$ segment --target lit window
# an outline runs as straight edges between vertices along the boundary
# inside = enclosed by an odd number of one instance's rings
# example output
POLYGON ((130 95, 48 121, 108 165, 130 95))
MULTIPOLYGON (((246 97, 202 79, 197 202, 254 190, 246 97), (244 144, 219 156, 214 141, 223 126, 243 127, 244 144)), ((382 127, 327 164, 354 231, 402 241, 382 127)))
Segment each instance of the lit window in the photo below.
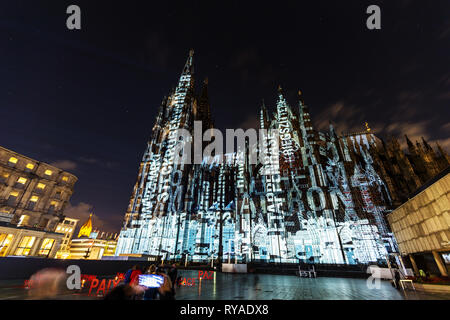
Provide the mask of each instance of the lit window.
POLYGON ((20 218, 17 226, 27 225, 29 220, 29 216, 27 215, 21 215, 21 217, 20 218))
POLYGON ((13 164, 16 164, 18 161, 18 159, 14 157, 10 157, 9 162, 13 164))
POLYGON ((44 189, 46 185, 42 183, 38 183, 37 186, 38 189, 44 189))
POLYGON ((62 179, 65 183, 66 182, 69 180, 67 176, 63 176, 62 179))
POLYGON ((26 168, 31 170, 34 169, 34 164, 30 163, 29 162, 26 166, 26 168))
POLYGON ((13 234, 0 234, 0 257, 5 256, 8 248, 11 243, 13 238, 13 234))
POLYGON ((30 199, 30 201, 35 202, 37 202, 39 198, 36 196, 32 196, 30 199))
POLYGON ((41 247, 38 254, 40 255, 38 256, 43 256, 47 257, 49 254, 52 248, 54 243, 54 239, 50 239, 46 238, 47 239, 44 239, 41 247))
POLYGON ((27 181, 27 179, 23 177, 20 177, 17 182, 21 184, 25 184, 27 181))
POLYGON ((55 201, 51 201, 50 205, 52 206, 56 206, 57 204, 57 202, 55 201))
POLYGON ((50 170, 45 170, 44 174, 45 172, 45 175, 51 176, 52 175, 52 171, 50 170))
POLYGON ((15 197, 16 197, 20 194, 18 192, 14 191, 13 190, 10 194, 10 196, 15 197))
POLYGON ((15 252, 15 255, 18 256, 28 256, 34 243, 36 238, 35 237, 25 236, 27 237, 23 237, 18 246, 15 252))

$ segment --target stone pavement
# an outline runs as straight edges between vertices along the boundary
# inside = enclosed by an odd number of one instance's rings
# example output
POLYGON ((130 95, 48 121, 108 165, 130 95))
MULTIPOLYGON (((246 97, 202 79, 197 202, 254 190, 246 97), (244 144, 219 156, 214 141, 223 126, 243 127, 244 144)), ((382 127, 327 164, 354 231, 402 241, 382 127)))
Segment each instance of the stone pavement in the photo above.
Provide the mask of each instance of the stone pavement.
MULTIPOLYGON (((180 270, 179 275, 187 280, 194 285, 177 287, 176 300, 302 300, 402 300, 406 299, 419 300, 450 300, 450 293, 430 293, 408 290, 404 291, 393 288, 388 281, 381 281, 378 289, 368 289, 366 279, 341 278, 321 277, 314 279, 283 275, 253 274, 236 274, 216 273, 209 279, 198 280, 198 271, 188 270, 180 270)), ((1 282, 0 287, 0 299, 28 299, 28 291, 20 286, 20 282, 1 282)), ((98 297, 81 294, 72 294, 55 297, 55 299, 71 300, 98 299, 98 297)))
MULTIPOLYGON (((183 286, 177 289, 176 300, 249 300, 253 299, 260 300, 344 300, 402 300, 407 299, 420 300, 425 299, 450 300, 450 294, 428 293, 408 290, 404 291, 395 289, 388 281, 380 281, 380 289, 368 289, 366 279, 320 277, 315 279, 284 275, 250 274, 226 274, 216 273, 215 279, 203 279, 200 285, 197 279, 194 286, 183 286)), ((181 277, 199 277, 195 271, 180 271, 181 277)))

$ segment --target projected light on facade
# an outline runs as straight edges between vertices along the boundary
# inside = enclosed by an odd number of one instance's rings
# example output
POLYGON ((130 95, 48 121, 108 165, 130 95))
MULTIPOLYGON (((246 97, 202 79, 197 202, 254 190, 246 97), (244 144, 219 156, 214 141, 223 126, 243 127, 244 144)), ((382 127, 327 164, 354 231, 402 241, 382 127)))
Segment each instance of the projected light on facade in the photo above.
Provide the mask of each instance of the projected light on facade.
POLYGON ((260 143, 224 156, 221 162, 203 158, 203 164, 177 164, 174 160, 177 145, 181 143, 174 132, 182 127, 192 133, 194 121, 202 121, 209 129, 211 123, 209 106, 205 86, 200 96, 195 95, 191 52, 175 91, 161 105, 148 146, 144 155, 119 239, 116 254, 144 254, 162 257, 166 260, 189 260, 206 262, 217 259, 245 262, 256 261, 286 263, 310 262, 340 264, 367 263, 385 259, 389 251, 395 251, 395 243, 384 218, 391 204, 390 192, 374 165, 373 155, 381 146, 381 141, 370 131, 346 136, 338 136, 331 125, 328 133, 313 131, 307 108, 300 97, 297 108, 291 108, 280 89, 275 113, 271 118, 263 105, 260 114, 260 128, 269 130, 260 143), (248 153, 252 147, 264 153, 264 163, 251 164, 248 160, 248 153), (278 135, 272 134, 271 129, 278 129, 278 135), (265 150, 259 149, 262 144, 265 150))

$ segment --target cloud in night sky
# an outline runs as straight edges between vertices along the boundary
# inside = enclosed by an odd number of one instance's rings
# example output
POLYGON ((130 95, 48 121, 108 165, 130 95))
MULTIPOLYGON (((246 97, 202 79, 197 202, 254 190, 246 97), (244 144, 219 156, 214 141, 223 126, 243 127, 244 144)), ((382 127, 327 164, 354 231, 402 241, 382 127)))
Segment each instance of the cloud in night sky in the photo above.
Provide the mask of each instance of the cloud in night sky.
POLYGON ((74 162, 70 160, 60 160, 50 163, 50 165, 54 166, 63 170, 73 170, 77 168, 77 164, 74 162))
POLYGON ((99 162, 99 160, 94 158, 84 157, 80 157, 79 160, 85 163, 92 164, 99 162))
POLYGON ((340 101, 333 104, 326 108, 316 116, 312 116, 312 119, 316 126, 318 130, 328 131, 330 120, 338 133, 358 132, 363 130, 365 121, 363 113, 359 112, 357 108, 352 105, 348 105, 341 101, 340 101))
MULTIPOLYGON (((65 209, 64 213, 68 218, 72 218, 79 219, 77 226, 77 232, 81 226, 88 220, 89 216, 93 211, 93 206, 90 204, 81 202, 74 206, 69 203, 65 209)), ((93 229, 98 229, 102 231, 108 231, 108 223, 104 221, 104 220, 94 213, 92 219, 93 225, 93 229)))
MULTIPOLYGON (((404 135, 406 134, 412 142, 420 141, 423 136, 434 148, 437 141, 447 152, 450 148, 450 138, 442 139, 432 139, 429 133, 431 128, 436 122, 429 119, 425 120, 420 120, 416 113, 408 108, 413 100, 421 96, 421 93, 410 93, 404 92, 399 95, 404 104, 390 113, 386 114, 386 118, 375 121, 369 121, 369 125, 373 132, 383 138, 393 136, 397 138, 403 148, 407 147, 406 141, 404 135)), ((348 133, 364 131, 366 118, 373 119, 376 117, 365 117, 366 113, 361 112, 356 106, 346 104, 341 101, 331 105, 318 114, 313 120, 319 130, 328 131, 330 120, 338 133, 348 133)), ((441 126, 440 130, 448 136, 450 133, 450 123, 446 123, 441 126)))

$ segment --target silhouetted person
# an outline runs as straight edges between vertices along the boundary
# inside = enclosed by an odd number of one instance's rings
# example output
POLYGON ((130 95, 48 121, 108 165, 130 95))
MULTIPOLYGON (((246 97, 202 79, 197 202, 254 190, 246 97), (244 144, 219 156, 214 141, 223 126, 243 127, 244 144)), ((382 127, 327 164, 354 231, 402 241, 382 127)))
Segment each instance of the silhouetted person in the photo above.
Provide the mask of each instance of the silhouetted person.
POLYGON ((171 281, 173 289, 175 289, 175 284, 177 280, 178 276, 178 271, 175 264, 172 264, 172 268, 169 270, 168 275, 171 281))
MULTIPOLYGON (((145 291, 143 298, 143 300, 153 300, 157 299, 158 288, 147 288, 145 291)), ((156 266, 152 264, 147 270, 146 274, 156 274, 157 267, 156 266)))
MULTIPOLYGON (((129 285, 135 289, 137 292, 139 288, 142 289, 141 285, 140 287, 139 284, 139 277, 142 273, 143 274, 141 267, 138 265, 137 265, 135 270, 133 270, 130 276, 130 278, 129 285)), ((138 294, 135 294, 134 299, 138 299, 143 298, 138 295, 143 294, 143 289, 141 293, 140 291, 138 294)))
POLYGON ((107 294, 104 298, 104 300, 133 300, 136 294, 135 289, 134 291, 133 287, 128 284, 121 284, 116 287, 107 294))
POLYGON ((160 273, 164 278, 164 283, 158 289, 159 296, 159 300, 175 300, 175 295, 172 283, 168 275, 164 273, 160 273))
POLYGON ((130 283, 130 280, 132 272, 136 270, 138 267, 139 266, 135 265, 133 267, 128 270, 125 274, 124 279, 124 283, 126 284, 130 283))
POLYGON ((400 282, 401 278, 400 274, 398 270, 395 270, 394 273, 394 278, 395 286, 398 290, 400 287, 400 282))
POLYGON ((139 275, 141 275, 143 273, 141 268, 138 264, 135 269, 136 270, 133 270, 130 276, 129 283, 133 285, 138 285, 139 279, 139 275))

